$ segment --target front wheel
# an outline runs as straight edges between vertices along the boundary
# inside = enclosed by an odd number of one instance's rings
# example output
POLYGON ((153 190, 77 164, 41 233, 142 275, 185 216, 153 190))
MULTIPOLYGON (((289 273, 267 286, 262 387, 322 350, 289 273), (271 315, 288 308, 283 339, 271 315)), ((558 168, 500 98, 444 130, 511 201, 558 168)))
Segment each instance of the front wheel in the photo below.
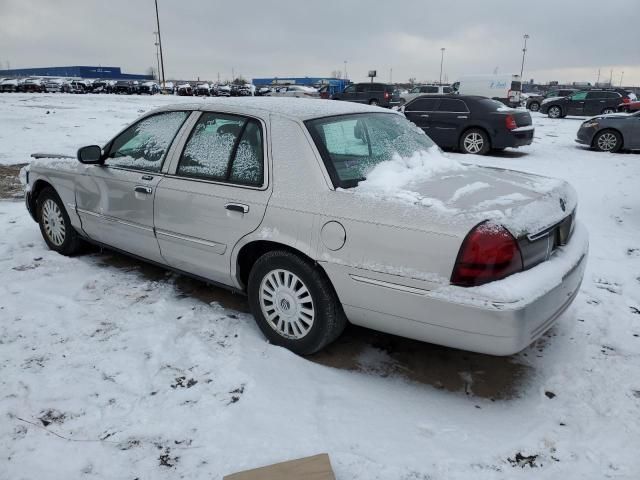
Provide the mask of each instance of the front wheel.
POLYGON ((491 147, 489 137, 483 130, 477 129, 470 129, 463 134, 460 140, 459 145, 460 149, 463 153, 484 155, 489 152, 491 147))
POLYGON ((342 332, 346 324, 346 318, 336 294, 328 280, 320 270, 296 254, 287 251, 275 250, 267 253, 257 260, 250 273, 248 283, 248 294, 251 310, 260 329, 271 343, 284 347, 299 355, 307 355, 317 352, 337 338, 342 332))
POLYGON ((562 111, 560 107, 558 106, 550 106, 548 110, 548 117, 551 118, 555 119, 563 117, 562 116, 562 111))
POLYGON ((594 139, 593 146, 598 150, 604 152, 610 152, 614 153, 620 150, 622 146, 622 140, 621 136, 618 132, 611 130, 605 130, 598 133, 594 139))
POLYGON ((71 224, 69 217, 60 198, 53 188, 45 188, 37 198, 36 207, 38 221, 42 235, 49 248, 63 255, 69 256, 78 253, 81 249, 83 242, 71 224))

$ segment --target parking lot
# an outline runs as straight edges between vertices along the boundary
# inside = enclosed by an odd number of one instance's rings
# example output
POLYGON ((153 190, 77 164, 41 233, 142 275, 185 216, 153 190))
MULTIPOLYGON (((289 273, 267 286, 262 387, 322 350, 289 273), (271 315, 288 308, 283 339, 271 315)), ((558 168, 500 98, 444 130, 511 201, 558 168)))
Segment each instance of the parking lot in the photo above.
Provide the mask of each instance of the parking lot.
POLYGON ((14 175, 34 151, 74 155, 79 146, 104 142, 145 111, 172 102, 216 102, 213 98, 91 96, 54 94, 0 94, 0 240, 0 447, 7 461, 6 478, 44 478, 54 462, 57 474, 69 478, 144 478, 140 472, 154 472, 154 478, 221 478, 223 474, 272 462, 282 450, 297 457, 328 451, 338 478, 390 479, 594 478, 634 478, 640 465, 637 453, 640 416, 640 155, 596 153, 574 143, 576 132, 584 117, 551 118, 532 112, 536 135, 531 145, 482 157, 449 153, 458 160, 564 178, 574 186, 579 196, 578 216, 590 232, 590 259, 580 294, 556 326, 533 346, 513 357, 493 357, 436 346, 352 327, 328 349, 305 359, 266 342, 250 316, 244 298, 107 251, 94 250, 70 259, 49 251, 19 198, 14 175))

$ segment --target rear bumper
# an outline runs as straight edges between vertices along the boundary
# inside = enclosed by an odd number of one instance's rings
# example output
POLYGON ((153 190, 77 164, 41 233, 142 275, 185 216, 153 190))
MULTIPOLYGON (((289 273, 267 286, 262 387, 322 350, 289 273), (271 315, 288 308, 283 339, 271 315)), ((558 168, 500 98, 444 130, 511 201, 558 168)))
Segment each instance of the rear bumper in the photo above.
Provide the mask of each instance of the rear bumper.
POLYGON ((501 132, 496 134, 492 142, 492 146, 495 148, 518 147, 530 145, 533 141, 535 131, 533 127, 529 129, 519 130, 518 129, 506 132, 501 132))
POLYGON ((323 264, 338 293, 348 318, 353 323, 397 335, 465 350, 494 355, 511 355, 524 349, 545 333, 571 304, 579 290, 587 263, 588 241, 586 229, 578 223, 571 241, 549 260, 516 276, 471 289, 451 286, 433 290, 408 287, 401 277, 396 277, 395 284, 375 278, 364 270, 323 264))

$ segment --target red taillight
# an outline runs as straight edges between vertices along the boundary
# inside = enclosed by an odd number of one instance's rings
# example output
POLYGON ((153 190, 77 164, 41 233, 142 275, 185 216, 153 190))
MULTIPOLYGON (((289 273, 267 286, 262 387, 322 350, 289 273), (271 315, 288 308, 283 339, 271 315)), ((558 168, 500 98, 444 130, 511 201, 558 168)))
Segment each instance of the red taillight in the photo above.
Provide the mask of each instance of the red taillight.
POLYGON ((512 130, 518 127, 514 117, 510 114, 505 117, 506 128, 509 130, 512 130))
POLYGON ((389 99, 390 95, 390 93, 388 92, 384 92, 384 97, 385 99, 389 99))
POLYGON ((472 229, 463 242, 456 261, 451 278, 451 283, 458 286, 469 287, 479 285, 504 278, 512 274, 523 270, 523 264, 521 252, 516 240, 504 227, 487 222, 483 222, 472 229))
POLYGON ((628 97, 623 97, 623 103, 628 104, 626 103, 631 103, 631 99, 628 97))

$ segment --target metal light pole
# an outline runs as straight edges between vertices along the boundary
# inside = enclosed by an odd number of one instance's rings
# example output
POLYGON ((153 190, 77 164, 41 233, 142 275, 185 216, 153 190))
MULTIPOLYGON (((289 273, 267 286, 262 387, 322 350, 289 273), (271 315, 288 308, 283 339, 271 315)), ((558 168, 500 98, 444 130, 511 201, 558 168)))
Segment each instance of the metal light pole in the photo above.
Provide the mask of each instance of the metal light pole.
POLYGON ((348 79, 347 68, 347 62, 348 61, 344 60, 344 79, 346 80, 348 79))
POLYGON ((163 57, 163 52, 162 47, 160 27, 159 20, 158 5, 157 0, 155 0, 155 5, 157 25, 157 31, 159 48, 160 56, 161 76, 162 80, 162 88, 164 92, 165 86, 165 75, 163 57))
POLYGON ((620 85, 618 86, 622 87, 623 78, 624 74, 624 71, 622 71, 620 79, 620 85))
POLYGON ((442 84, 443 63, 443 62, 445 47, 441 48, 441 58, 440 73, 440 77, 439 84, 442 84))
POLYGON ((523 52, 522 60, 520 77, 520 81, 523 81, 523 73, 525 58, 526 53, 527 49, 527 40, 531 37, 527 34, 523 35, 524 41, 524 46, 522 50, 523 52))
POLYGON ((157 69, 157 72, 158 82, 160 82, 160 61, 159 48, 159 43, 157 38, 158 32, 154 32, 153 31, 155 40, 154 44, 156 48, 157 69))

